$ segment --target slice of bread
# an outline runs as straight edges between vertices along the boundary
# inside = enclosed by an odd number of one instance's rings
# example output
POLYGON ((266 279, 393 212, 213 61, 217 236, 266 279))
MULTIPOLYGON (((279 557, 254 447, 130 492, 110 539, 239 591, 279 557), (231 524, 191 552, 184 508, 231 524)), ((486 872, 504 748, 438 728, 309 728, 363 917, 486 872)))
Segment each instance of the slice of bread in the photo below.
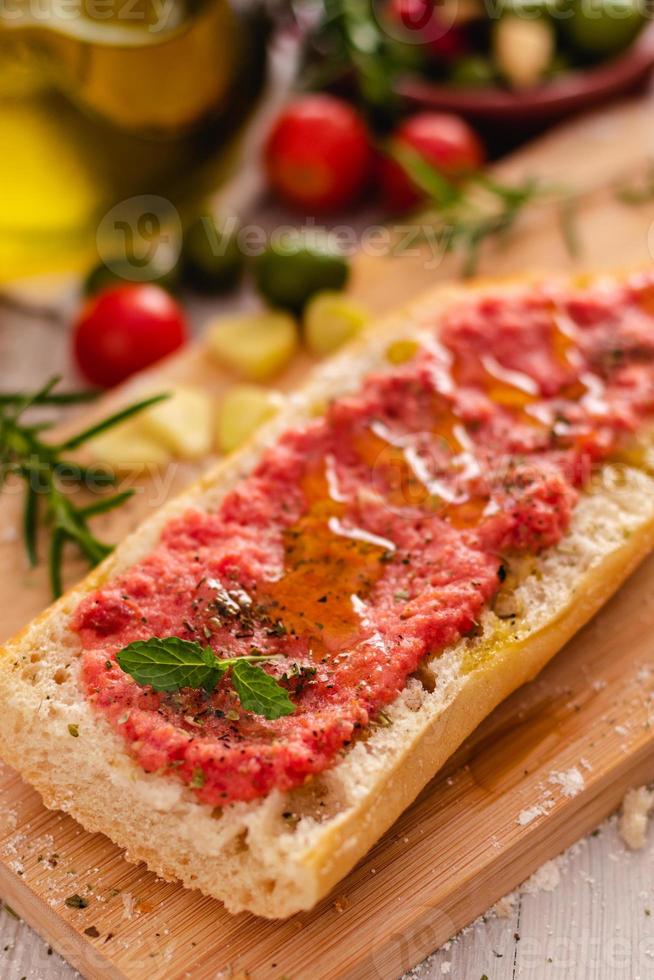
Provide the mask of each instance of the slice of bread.
MULTIPOLYGON (((154 872, 221 899, 231 911, 247 910, 274 919, 312 907, 355 863, 404 810, 468 734, 505 697, 536 674, 609 597, 654 544, 654 479, 638 468, 622 466, 615 480, 615 468, 607 464, 577 505, 569 531, 559 544, 511 575, 512 619, 500 618, 490 609, 484 613, 479 633, 427 662, 386 712, 385 725, 374 725, 328 770, 298 790, 284 794, 276 791, 253 803, 235 803, 219 811, 198 803, 189 791, 172 778, 142 772, 103 716, 91 708, 80 687, 80 643, 68 624, 80 599, 145 556, 156 542, 164 523, 190 506, 213 509, 229 489, 255 466, 263 450, 281 431, 316 414, 326 400, 355 389, 366 372, 386 367, 389 342, 423 337, 448 305, 470 295, 470 289, 440 288, 409 308, 374 326, 362 340, 320 368, 273 422, 263 428, 246 448, 225 461, 183 495, 161 508, 83 581, 6 645, 0 659, 0 754, 37 788, 48 806, 68 811, 90 830, 103 832, 125 849, 128 860, 145 861, 154 872)), ((524 287, 524 282, 491 287, 493 292, 524 287)))

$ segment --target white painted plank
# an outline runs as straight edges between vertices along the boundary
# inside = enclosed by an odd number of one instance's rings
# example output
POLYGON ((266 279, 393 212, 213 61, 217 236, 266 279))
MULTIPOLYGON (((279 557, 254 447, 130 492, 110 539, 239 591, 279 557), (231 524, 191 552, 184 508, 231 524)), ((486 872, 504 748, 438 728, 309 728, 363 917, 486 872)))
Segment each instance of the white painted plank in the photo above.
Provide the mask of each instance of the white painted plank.
POLYGON ((0 913, 0 976, 5 980, 78 980, 79 975, 30 928, 3 907, 0 913))
POLYGON ((651 827, 647 846, 640 852, 628 852, 617 833, 617 820, 613 818, 603 824, 595 834, 579 842, 554 863, 561 877, 555 890, 518 895, 514 913, 508 918, 489 917, 478 921, 446 947, 429 958, 407 976, 407 980, 441 980, 445 975, 457 980, 480 980, 484 975, 491 980, 645 980, 654 976, 654 831, 651 827))

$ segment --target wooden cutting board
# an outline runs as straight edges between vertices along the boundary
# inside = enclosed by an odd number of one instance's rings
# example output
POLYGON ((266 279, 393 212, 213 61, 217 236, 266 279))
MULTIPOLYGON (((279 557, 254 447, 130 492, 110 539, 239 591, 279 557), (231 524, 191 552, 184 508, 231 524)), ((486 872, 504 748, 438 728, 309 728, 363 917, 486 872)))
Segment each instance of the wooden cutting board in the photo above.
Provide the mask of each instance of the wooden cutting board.
MULTIPOLYGON (((342 884, 315 911, 275 924, 246 915, 229 916, 219 903, 169 883, 125 862, 119 850, 102 835, 89 835, 68 817, 45 810, 36 794, 7 768, 0 769, 0 894, 86 977, 128 980, 206 980, 226 977, 308 980, 334 978, 393 978, 430 952, 613 810, 628 787, 654 779, 654 558, 644 564, 603 612, 561 653, 540 678, 517 693, 487 719, 413 805, 342 884), (89 903, 81 910, 65 905, 69 896, 80 895, 89 903)), ((574 265, 594 269, 649 262, 654 203, 630 209, 617 199, 614 184, 636 177, 654 151, 651 103, 641 101, 568 126, 501 164, 506 177, 529 173, 590 190, 579 199, 577 219, 581 250, 574 265)), ((437 261, 426 252, 387 260, 364 254, 356 260, 353 291, 377 313, 408 299, 433 282, 456 273, 456 259, 437 261)), ((5 494, 0 504, 0 584, 3 598, 2 633, 8 635, 48 603, 43 570, 27 573, 20 545, 12 531, 18 525, 19 497, 5 494)), ((558 213, 534 208, 509 240, 483 254, 482 274, 571 268, 572 261, 561 242, 558 213)), ((202 466, 174 465, 156 481, 141 480, 131 506, 105 520, 103 532, 117 541, 147 512, 194 477, 202 466)), ((168 361, 111 398, 131 397, 140 384, 164 387, 168 381, 187 379, 205 385, 219 397, 228 380, 209 363, 201 346, 168 361)), ((290 386, 307 370, 308 360, 298 360, 279 385, 290 386)), ((70 578, 83 570, 71 561, 70 578)))

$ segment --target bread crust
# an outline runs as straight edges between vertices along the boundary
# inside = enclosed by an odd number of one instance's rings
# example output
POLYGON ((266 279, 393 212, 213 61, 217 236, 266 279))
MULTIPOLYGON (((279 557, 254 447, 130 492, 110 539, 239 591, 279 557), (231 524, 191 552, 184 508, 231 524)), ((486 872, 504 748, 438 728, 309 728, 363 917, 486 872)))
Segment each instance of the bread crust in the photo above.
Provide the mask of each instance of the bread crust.
MULTIPOLYGON (((278 433, 315 413, 316 404, 357 387, 363 375, 384 365, 384 350, 392 339, 423 334, 426 316, 431 321, 451 303, 471 295, 471 288, 441 287, 408 308, 384 320, 344 353, 320 368, 286 408, 240 452, 221 463, 184 494, 164 506, 127 539, 97 569, 6 644, 0 655, 0 754, 40 792, 47 806, 67 811, 91 831, 102 831, 124 849, 129 860, 146 862, 154 872, 221 899, 232 912, 247 910, 273 919, 311 907, 332 888, 405 809, 461 743, 501 700, 537 673, 610 596, 654 546, 654 479, 632 467, 621 468, 621 486, 608 484, 609 464, 600 473, 599 484, 583 495, 566 538, 542 557, 517 588, 525 611, 510 628, 488 609, 479 638, 464 640, 425 665, 420 678, 413 678, 389 710, 389 727, 373 726, 333 767, 301 789, 283 795, 277 791, 253 803, 235 803, 219 812, 197 801, 191 792, 167 776, 144 773, 128 755, 124 743, 86 700, 79 682, 80 647, 68 624, 80 600, 150 552, 164 523, 190 506, 214 507, 228 490, 255 466, 262 451, 278 433), (76 725, 80 736, 71 738, 69 725, 76 725)), ((493 287, 493 292, 524 287, 525 279, 493 287)))

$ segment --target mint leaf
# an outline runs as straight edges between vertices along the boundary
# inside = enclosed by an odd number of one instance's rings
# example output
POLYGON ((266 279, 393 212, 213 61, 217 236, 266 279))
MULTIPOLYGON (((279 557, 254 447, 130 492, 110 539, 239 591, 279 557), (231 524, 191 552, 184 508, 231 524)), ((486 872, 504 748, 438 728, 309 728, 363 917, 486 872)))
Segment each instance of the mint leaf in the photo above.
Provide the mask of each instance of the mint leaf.
POLYGON ((217 659, 210 648, 172 636, 165 638, 155 638, 131 643, 118 653, 116 658, 122 670, 131 675, 139 684, 151 686, 155 691, 172 692, 184 687, 201 688, 210 693, 229 666, 229 662, 217 659))
POLYGON ((269 721, 293 713, 295 707, 286 690, 273 677, 254 664, 276 658, 263 655, 257 655, 224 659, 217 658, 212 650, 197 643, 171 636, 132 642, 120 651, 116 657, 119 666, 139 684, 160 692, 174 692, 186 687, 204 690, 211 694, 219 681, 231 670, 231 681, 244 709, 261 715, 269 721))
POLYGON ((265 672, 262 668, 251 663, 243 658, 238 658, 234 663, 232 670, 232 681, 242 706, 247 710, 263 716, 268 720, 273 720, 293 713, 295 706, 288 696, 288 692, 270 675, 265 672))

